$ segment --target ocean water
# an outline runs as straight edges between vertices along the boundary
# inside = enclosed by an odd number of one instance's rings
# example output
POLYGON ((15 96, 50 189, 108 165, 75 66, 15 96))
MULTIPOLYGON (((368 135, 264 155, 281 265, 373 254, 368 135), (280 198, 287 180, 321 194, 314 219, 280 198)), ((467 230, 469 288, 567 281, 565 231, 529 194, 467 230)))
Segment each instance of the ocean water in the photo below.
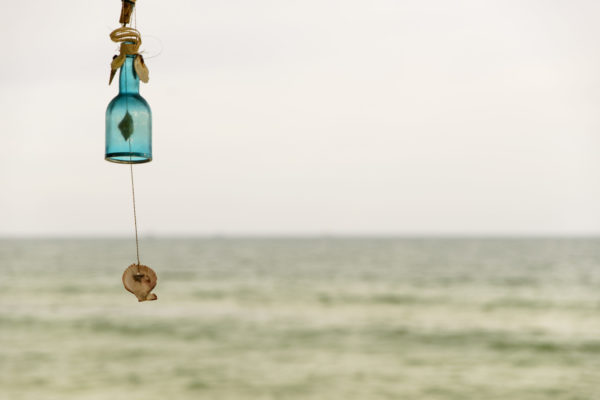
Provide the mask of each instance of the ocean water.
POLYGON ((445 239, 337 238, 213 239, 143 239, 141 246, 142 262, 158 272, 157 301, 140 303, 121 284, 121 272, 136 259, 131 239, 43 240, 0 240, 0 400, 184 399, 417 399, 438 400, 458 399, 577 400, 600 399, 600 239, 445 239))

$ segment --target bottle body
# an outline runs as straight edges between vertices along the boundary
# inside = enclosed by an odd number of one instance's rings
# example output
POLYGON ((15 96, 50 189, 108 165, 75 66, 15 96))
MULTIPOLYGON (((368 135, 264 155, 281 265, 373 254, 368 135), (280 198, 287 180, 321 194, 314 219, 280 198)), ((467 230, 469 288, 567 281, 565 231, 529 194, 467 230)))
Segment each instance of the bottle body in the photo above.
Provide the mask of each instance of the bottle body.
POLYGON ((150 106, 139 94, 139 79, 136 74, 133 67, 134 56, 128 56, 121 69, 119 83, 119 93, 109 104, 106 111, 106 138, 105 160, 113 162, 131 164, 148 162, 152 160, 152 116, 150 106))

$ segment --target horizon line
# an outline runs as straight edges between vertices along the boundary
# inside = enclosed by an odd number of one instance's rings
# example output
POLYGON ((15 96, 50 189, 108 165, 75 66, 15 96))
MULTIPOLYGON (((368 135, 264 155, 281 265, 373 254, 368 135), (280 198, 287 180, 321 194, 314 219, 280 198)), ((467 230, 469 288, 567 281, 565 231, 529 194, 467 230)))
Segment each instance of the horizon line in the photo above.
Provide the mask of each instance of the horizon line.
MULTIPOLYGON (((168 239, 313 239, 320 238, 343 239, 347 238, 366 239, 539 239, 551 238, 563 239, 589 239, 600 238, 600 232, 575 233, 553 232, 529 232, 497 233, 491 232, 469 233, 450 232, 444 233, 399 233, 369 232, 363 233, 355 232, 347 233, 333 232, 295 233, 291 232, 283 233, 254 233, 229 232, 225 233, 178 233, 156 234, 140 234, 140 240, 168 239)), ((0 234, 0 240, 72 239, 88 240, 93 239, 135 239, 130 234, 112 234, 70 233, 68 234, 16 234, 10 235, 0 234)))

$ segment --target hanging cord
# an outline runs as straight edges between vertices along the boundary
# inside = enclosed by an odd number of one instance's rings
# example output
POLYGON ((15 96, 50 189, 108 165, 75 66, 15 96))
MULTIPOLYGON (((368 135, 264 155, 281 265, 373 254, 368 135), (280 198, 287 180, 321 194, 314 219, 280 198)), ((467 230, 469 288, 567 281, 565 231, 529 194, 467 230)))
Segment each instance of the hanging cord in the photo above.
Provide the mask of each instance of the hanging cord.
POLYGON ((137 219, 136 208, 135 191, 134 184, 133 165, 134 164, 130 163, 130 175, 131 179, 132 197, 133 208, 134 218, 134 222, 136 242, 136 251, 137 259, 138 273, 139 271, 140 262, 139 251, 139 241, 138 236, 137 219))
MULTIPOLYGON (((136 253, 138 273, 139 273, 140 260, 139 253, 139 243, 137 223, 136 202, 135 197, 134 178, 133 171, 132 148, 132 143, 133 137, 128 137, 129 154, 130 176, 131 180, 132 198, 133 209, 134 219, 134 224, 136 244, 136 253)), ((125 96, 126 108, 127 113, 129 112, 128 101, 128 96, 125 96)), ((127 81, 129 78, 127 74, 124 74, 124 78, 127 86, 127 81)))
MULTIPOLYGON (((132 151, 132 147, 131 142, 132 138, 131 137, 128 139, 129 151, 129 157, 130 173, 132 196, 133 211, 134 221, 134 225, 136 245, 137 271, 139 275, 140 272, 140 265, 139 246, 139 242, 137 222, 136 201, 135 196, 134 177, 133 170, 132 151)), ((125 107, 128 109, 128 103, 125 107)))

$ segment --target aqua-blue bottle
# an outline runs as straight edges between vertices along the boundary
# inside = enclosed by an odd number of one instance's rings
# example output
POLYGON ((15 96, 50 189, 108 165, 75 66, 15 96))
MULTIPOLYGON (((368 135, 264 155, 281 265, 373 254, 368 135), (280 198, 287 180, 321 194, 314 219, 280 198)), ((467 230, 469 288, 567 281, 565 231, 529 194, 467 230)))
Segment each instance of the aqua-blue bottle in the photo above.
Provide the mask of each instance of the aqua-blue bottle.
POLYGON ((119 85, 119 93, 109 104, 106 111, 106 143, 105 160, 113 162, 131 164, 148 162, 152 160, 152 116, 150 106, 139 94, 139 78, 135 72, 134 65, 135 55, 128 55, 120 70, 119 85))

